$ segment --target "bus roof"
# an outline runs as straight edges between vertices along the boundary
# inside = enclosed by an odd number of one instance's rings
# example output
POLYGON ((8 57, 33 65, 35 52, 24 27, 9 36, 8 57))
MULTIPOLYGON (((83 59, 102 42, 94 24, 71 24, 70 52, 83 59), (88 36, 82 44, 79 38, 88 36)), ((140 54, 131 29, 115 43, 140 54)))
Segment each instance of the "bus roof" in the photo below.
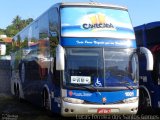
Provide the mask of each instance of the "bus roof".
POLYGON ((156 22, 152 22, 145 24, 134 27, 135 31, 140 30, 147 29, 151 29, 156 27, 160 27, 160 21, 154 21, 156 22))
POLYGON ((106 7, 117 8, 127 10, 127 8, 122 6, 110 4, 103 3, 93 2, 84 2, 86 3, 82 2, 72 2, 74 3, 70 2, 66 2, 68 3, 57 3, 61 6, 88 6, 101 7, 106 7))
POLYGON ((122 6, 115 5, 111 4, 100 3, 96 2, 61 2, 63 3, 58 3, 54 4, 48 9, 38 17, 31 23, 24 28, 13 37, 14 40, 16 36, 17 38, 17 34, 18 35, 28 27, 36 21, 44 14, 50 9, 54 7, 57 7, 58 8, 62 6, 88 6, 103 7, 114 8, 118 9, 127 10, 127 8, 122 6))

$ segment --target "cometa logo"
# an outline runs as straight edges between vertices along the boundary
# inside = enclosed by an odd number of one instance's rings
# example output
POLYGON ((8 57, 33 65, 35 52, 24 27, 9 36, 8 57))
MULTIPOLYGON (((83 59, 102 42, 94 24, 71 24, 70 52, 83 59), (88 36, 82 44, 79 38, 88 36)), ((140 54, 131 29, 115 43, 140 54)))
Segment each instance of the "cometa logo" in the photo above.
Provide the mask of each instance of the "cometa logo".
POLYGON ((85 29, 93 29, 96 30, 94 29, 99 30, 115 30, 115 29, 114 25, 110 22, 109 21, 105 15, 106 14, 98 13, 96 14, 92 14, 88 15, 89 21, 88 22, 90 23, 86 23, 84 22, 82 26, 84 30, 85 29))

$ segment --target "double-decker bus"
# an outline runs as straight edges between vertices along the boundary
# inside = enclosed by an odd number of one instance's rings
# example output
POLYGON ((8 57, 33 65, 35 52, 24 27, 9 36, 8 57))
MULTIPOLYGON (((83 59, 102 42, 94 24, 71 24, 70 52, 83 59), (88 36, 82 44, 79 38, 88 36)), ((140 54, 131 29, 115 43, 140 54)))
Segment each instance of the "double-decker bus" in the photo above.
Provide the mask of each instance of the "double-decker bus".
POLYGON ((160 23, 158 20, 157 22, 153 22, 137 26, 135 28, 134 27, 136 36, 137 44, 138 47, 144 47, 148 48, 152 52, 154 60, 154 67, 153 71, 146 71, 144 68, 145 64, 146 64, 144 56, 142 55, 139 56, 140 66, 140 109, 153 108, 153 110, 158 110, 156 109, 160 108, 160 23))
MULTIPOLYGON (((92 3, 57 3, 50 8, 33 22, 13 37, 13 50, 11 63, 12 65, 12 69, 11 90, 13 94, 20 98, 25 99, 35 104, 43 107, 53 112, 58 113, 64 116, 73 116, 81 114, 137 114, 139 91, 139 70, 136 41, 133 28, 130 19, 127 8, 119 6, 106 4, 96 3, 90 2, 92 3)), ((149 58, 153 56, 147 48, 141 47, 140 51, 146 55, 147 61, 147 70, 152 70, 153 61, 149 58)))

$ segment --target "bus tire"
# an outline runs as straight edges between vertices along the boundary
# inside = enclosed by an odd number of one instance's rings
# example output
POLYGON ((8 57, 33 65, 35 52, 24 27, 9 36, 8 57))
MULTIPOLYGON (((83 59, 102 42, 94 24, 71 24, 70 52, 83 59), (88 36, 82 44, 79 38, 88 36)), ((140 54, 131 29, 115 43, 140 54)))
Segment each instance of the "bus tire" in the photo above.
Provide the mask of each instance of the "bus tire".
POLYGON ((21 98, 20 93, 20 89, 19 84, 17 84, 16 93, 16 95, 15 96, 18 101, 22 103, 24 100, 21 98))
POLYGON ((148 94, 144 89, 140 89, 140 91, 139 96, 140 94, 139 99, 139 104, 138 113, 146 113, 150 112, 151 108, 151 103, 150 105, 151 102, 148 94))
POLYGON ((16 99, 18 99, 20 95, 19 92, 19 88, 18 84, 16 84, 18 85, 14 84, 14 95, 16 99))
POLYGON ((50 96, 47 90, 45 88, 43 91, 43 108, 49 111, 51 110, 51 101, 50 96))
POLYGON ((20 69, 20 78, 22 83, 24 83, 26 76, 25 65, 26 64, 22 63, 20 69))
POLYGON ((16 96, 17 88, 16 90, 16 85, 14 83, 14 96, 16 96))
POLYGON ((17 85, 16 94, 16 96, 19 100, 20 96, 19 85, 17 85))

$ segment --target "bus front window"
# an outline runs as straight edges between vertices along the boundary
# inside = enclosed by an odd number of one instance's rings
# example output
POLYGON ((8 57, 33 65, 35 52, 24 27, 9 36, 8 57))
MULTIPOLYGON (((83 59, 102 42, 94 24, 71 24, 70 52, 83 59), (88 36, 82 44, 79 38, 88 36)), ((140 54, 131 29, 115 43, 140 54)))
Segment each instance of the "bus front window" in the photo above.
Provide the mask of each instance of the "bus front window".
POLYGON ((66 80, 66 84, 73 85, 92 85, 95 78, 103 78, 103 67, 102 54, 102 50, 98 48, 66 48, 66 68, 65 72, 66 80))
POLYGON ((138 59, 132 49, 126 49, 96 48, 66 48, 66 52, 65 73, 65 77, 64 81, 65 85, 70 86, 86 86, 90 87, 93 86, 97 88, 103 87, 107 88, 108 87, 124 87, 128 85, 129 86, 136 86, 138 81, 138 59))
POLYGON ((115 50, 109 49, 105 49, 104 52, 105 70, 105 79, 104 84, 105 82, 105 86, 124 86, 125 82, 126 83, 129 85, 135 85, 133 84, 137 83, 138 77, 137 79, 138 73, 138 60, 135 53, 133 53, 133 50, 129 49, 121 49, 115 50))

